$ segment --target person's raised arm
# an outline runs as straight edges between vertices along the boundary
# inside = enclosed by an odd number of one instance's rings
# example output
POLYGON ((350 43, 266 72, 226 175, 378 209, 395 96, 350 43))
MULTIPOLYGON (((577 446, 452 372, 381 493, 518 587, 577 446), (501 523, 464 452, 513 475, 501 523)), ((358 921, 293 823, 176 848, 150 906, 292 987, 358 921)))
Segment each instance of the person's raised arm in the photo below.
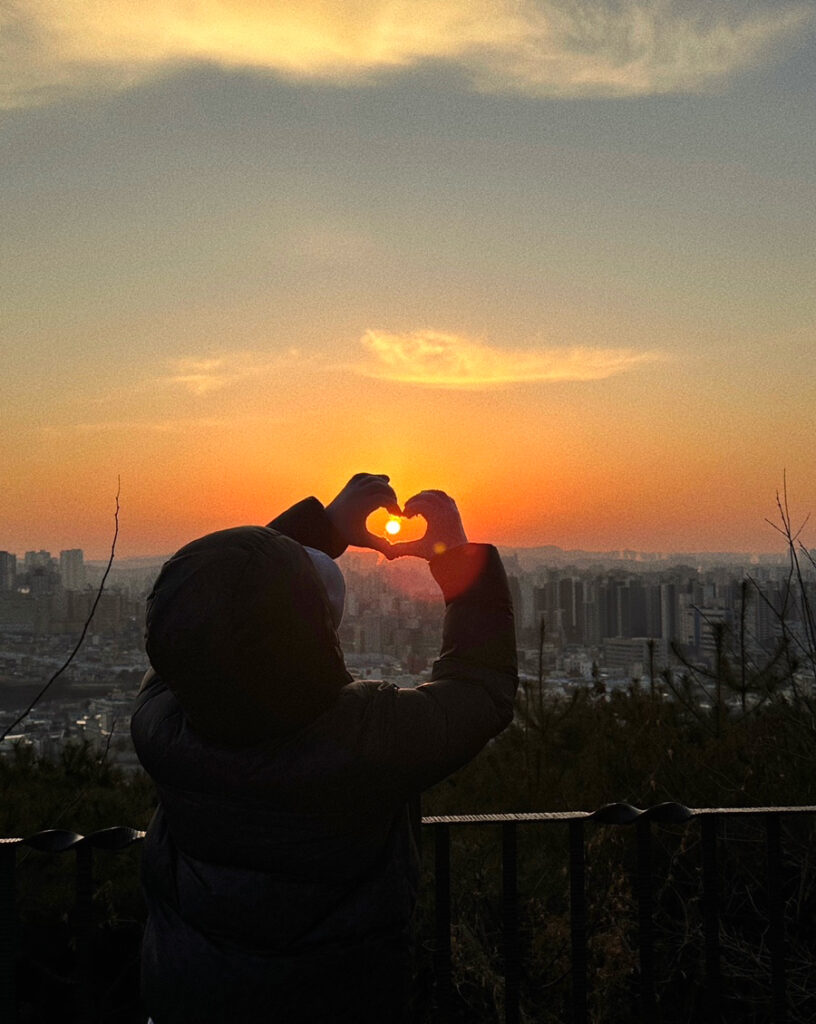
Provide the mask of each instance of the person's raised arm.
POLYGON ((422 540, 392 545, 393 556, 412 555, 427 559, 432 574, 442 590, 446 606, 441 654, 432 667, 431 681, 414 689, 381 688, 375 703, 377 711, 367 736, 371 766, 378 765, 373 774, 393 791, 405 795, 434 784, 475 756, 484 745, 512 721, 515 694, 518 683, 513 607, 506 576, 497 550, 493 545, 469 543, 454 500, 442 491, 425 491, 405 503, 406 515, 422 514, 429 526, 422 540))
POLYGON ((366 519, 375 509, 383 507, 393 514, 401 514, 395 493, 389 484, 389 477, 382 474, 358 473, 352 477, 335 498, 325 508, 314 496, 304 499, 275 518, 268 525, 302 544, 325 552, 333 558, 339 557, 349 545, 373 549, 392 558, 391 545, 383 538, 378 538, 366 529, 366 519))

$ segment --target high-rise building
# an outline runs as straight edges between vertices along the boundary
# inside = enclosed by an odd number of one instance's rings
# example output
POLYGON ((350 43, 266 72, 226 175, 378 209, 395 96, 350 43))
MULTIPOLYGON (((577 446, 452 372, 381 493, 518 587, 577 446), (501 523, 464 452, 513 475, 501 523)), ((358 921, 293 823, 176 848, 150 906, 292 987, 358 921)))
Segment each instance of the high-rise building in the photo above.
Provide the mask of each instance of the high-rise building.
POLYGON ((60 551, 60 572, 62 587, 66 590, 81 590, 85 589, 86 578, 83 551, 79 548, 60 551))
POLYGON ((562 611, 562 619, 561 623, 565 642, 574 645, 582 643, 584 638, 584 581, 575 575, 566 575, 559 581, 558 595, 560 607, 562 611))
POLYGON ((45 550, 35 551, 34 550, 25 552, 24 559, 24 568, 25 572, 32 572, 37 569, 50 570, 53 568, 53 560, 50 552, 45 550))
POLYGON ((674 582, 660 583, 661 635, 663 639, 669 643, 678 641, 680 634, 680 629, 678 607, 678 595, 680 588, 678 584, 674 582))
POLYGON ((0 551, 0 591, 14 591, 16 582, 16 568, 17 560, 16 555, 5 551, 0 551))

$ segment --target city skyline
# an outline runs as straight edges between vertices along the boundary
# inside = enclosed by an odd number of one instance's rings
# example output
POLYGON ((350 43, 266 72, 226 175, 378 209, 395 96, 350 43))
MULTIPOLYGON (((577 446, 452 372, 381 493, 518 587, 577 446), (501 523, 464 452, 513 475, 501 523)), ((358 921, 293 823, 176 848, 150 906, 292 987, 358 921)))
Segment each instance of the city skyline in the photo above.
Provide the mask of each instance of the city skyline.
POLYGON ((426 487, 444 487, 457 498, 469 536, 507 546, 657 552, 780 552, 775 499, 786 477, 796 526, 816 507, 812 455, 816 359, 813 240, 816 235, 816 12, 811 4, 765 0, 676 3, 443 0, 411 6, 381 2, 188 5, 175 0, 107 4, 104 14, 75 0, 18 0, 3 16, 0 51, 7 74, 0 92, 2 354, 0 550, 84 548, 87 559, 105 559, 112 540, 114 499, 121 478, 119 557, 159 556, 208 530, 266 521, 308 493, 328 502, 355 471, 388 472, 401 500, 426 487))
MULTIPOLYGON (((516 546, 499 544, 499 549, 504 558, 524 566, 524 572, 556 567, 562 568, 577 564, 583 568, 595 564, 625 567, 630 566, 637 570, 676 566, 706 568, 760 565, 771 566, 788 566, 791 546, 785 541, 774 550, 732 550, 718 551, 711 549, 668 551, 646 551, 623 548, 600 550, 561 547, 556 545, 516 546)), ((169 551, 123 557, 109 550, 100 557, 88 556, 82 548, 62 549, 58 552, 26 545, 20 552, 0 550, 0 575, 13 572, 21 578, 32 571, 47 569, 60 575, 71 574, 89 567, 99 573, 110 564, 115 576, 118 571, 159 569, 162 563, 174 553, 169 551)), ((341 567, 356 571, 375 572, 384 567, 402 568, 414 573, 425 563, 421 558, 401 558, 387 563, 381 554, 370 549, 349 546, 346 552, 338 557, 341 567)), ((816 548, 809 548, 799 538, 796 549, 806 560, 816 556, 816 548)))

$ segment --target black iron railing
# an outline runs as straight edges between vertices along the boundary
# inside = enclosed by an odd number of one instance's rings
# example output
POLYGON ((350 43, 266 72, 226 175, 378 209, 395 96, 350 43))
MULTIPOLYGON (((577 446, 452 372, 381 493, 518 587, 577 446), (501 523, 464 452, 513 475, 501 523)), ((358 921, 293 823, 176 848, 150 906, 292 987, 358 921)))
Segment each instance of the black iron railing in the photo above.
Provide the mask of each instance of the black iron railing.
MULTIPOLYGON (((723 994, 721 931, 726 909, 721 904, 719 850, 723 821, 747 817, 762 825, 765 840, 762 904, 766 918, 762 942, 767 946, 769 962, 769 1021, 784 1024, 788 1018, 785 918, 784 913, 782 819, 816 815, 816 807, 689 808, 677 803, 666 803, 642 810, 627 804, 610 804, 594 812, 566 812, 423 817, 424 836, 433 835, 435 939, 434 948, 436 1000, 443 1020, 456 1003, 452 941, 451 831, 478 826, 501 831, 501 890, 503 1017, 506 1024, 518 1024, 521 1018, 522 964, 519 829, 558 828, 565 830, 564 859, 568 865, 570 957, 569 1021, 584 1024, 589 1020, 589 939, 587 889, 587 827, 631 827, 634 831, 635 895, 637 919, 637 993, 630 1019, 650 1023, 659 1019, 655 956, 655 881, 653 867, 653 826, 687 826, 692 822, 700 823, 699 883, 703 930, 704 1020, 719 1021, 723 994)), ((76 866, 74 922, 77 982, 77 1020, 93 1020, 91 951, 94 850, 121 851, 144 838, 144 832, 116 826, 86 835, 56 829, 24 838, 0 839, 0 1021, 16 1023, 15 964, 17 949, 15 869, 18 851, 29 848, 48 853, 74 853, 76 866)))
MULTIPOLYGON (((94 850, 121 851, 144 838, 145 832, 122 826, 114 826, 84 836, 71 831, 58 829, 43 831, 26 838, 0 838, 0 1021, 16 1024, 18 1017, 16 982, 16 968, 18 941, 16 906, 16 874, 18 851, 32 849, 48 854, 74 853, 75 859, 75 892, 73 914, 73 939, 76 945, 76 972, 74 1020, 95 1021, 92 951, 94 878, 94 850)), ((65 1019, 70 1020, 70 1010, 67 1006, 65 1019)))
POLYGON ((637 905, 638 995, 630 1019, 650 1024, 660 1019, 657 1005, 654 918, 655 881, 652 863, 652 825, 684 826, 696 819, 700 823, 701 852, 700 877, 704 948, 704 1020, 720 1021, 723 998, 720 935, 722 920, 718 863, 718 843, 721 824, 726 819, 749 817, 762 822, 765 834, 765 883, 761 901, 767 909, 765 938, 770 960, 768 1021, 778 1024, 788 1021, 787 985, 781 826, 782 818, 816 815, 816 807, 689 808, 677 803, 664 803, 645 810, 621 803, 605 806, 594 812, 566 812, 425 817, 422 824, 434 834, 436 936, 436 980, 439 1003, 443 1011, 456 1005, 452 986, 451 939, 451 828, 497 826, 501 831, 504 1022, 518 1024, 520 1017, 520 953, 517 838, 519 826, 567 826, 571 963, 570 1022, 584 1024, 588 1021, 588 947, 585 832, 587 826, 632 826, 635 831, 636 876, 633 887, 637 905))

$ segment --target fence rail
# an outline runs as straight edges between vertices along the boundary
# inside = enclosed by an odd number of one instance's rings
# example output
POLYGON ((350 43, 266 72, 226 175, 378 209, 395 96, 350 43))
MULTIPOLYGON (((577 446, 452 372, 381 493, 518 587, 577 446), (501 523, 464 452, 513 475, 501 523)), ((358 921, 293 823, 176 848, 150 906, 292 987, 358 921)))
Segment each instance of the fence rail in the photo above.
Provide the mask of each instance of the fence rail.
MULTIPOLYGON (((521 954, 518 829, 566 826, 566 856, 568 872, 571 968, 570 1020, 575 1024, 588 1024, 589 975, 586 826, 634 828, 636 878, 633 887, 637 903, 638 1011, 631 1018, 652 1024, 657 1018, 654 918, 653 826, 683 826, 699 821, 701 841, 700 876, 704 955, 704 1020, 719 1021, 723 994, 720 935, 722 916, 718 854, 723 820, 748 817, 763 824, 765 839, 765 872, 764 903, 767 909, 767 943, 770 955, 770 1020, 775 1024, 788 1022, 786 946, 784 909, 782 819, 816 815, 816 806, 723 808, 690 808, 678 803, 664 803, 645 809, 618 802, 591 812, 557 812, 422 817, 423 833, 433 835, 436 993, 443 1020, 455 1004, 452 949, 451 830, 477 826, 498 828, 501 835, 501 905, 505 1024, 519 1024, 521 1017, 522 958, 521 954)), ((118 825, 86 835, 56 828, 24 838, 0 838, 0 1020, 16 1024, 15 968, 17 944, 15 871, 18 851, 27 848, 50 854, 74 853, 76 870, 74 921, 76 944, 78 1019, 93 1021, 91 948, 94 850, 121 851, 144 839, 145 832, 118 825)))

